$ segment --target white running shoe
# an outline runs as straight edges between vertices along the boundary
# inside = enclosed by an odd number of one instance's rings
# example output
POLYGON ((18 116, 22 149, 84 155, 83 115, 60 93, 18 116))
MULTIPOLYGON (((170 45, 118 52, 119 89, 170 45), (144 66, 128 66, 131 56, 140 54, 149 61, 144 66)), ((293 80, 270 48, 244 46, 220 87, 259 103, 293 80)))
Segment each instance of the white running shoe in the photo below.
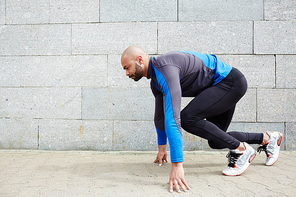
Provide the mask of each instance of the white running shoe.
POLYGON ((278 160, 281 146, 283 138, 283 134, 279 132, 267 132, 270 138, 266 145, 259 146, 257 150, 260 154, 262 150, 263 151, 265 152, 267 157, 266 162, 265 162, 267 166, 270 166, 274 164, 278 160))
POLYGON ((236 176, 241 175, 243 172, 247 171, 246 170, 254 159, 255 159, 256 155, 256 151, 248 144, 244 142, 245 143, 243 143, 246 148, 246 150, 241 152, 242 151, 234 150, 230 150, 226 157, 228 158, 229 163, 227 168, 226 168, 222 171, 223 175, 230 176, 236 176))

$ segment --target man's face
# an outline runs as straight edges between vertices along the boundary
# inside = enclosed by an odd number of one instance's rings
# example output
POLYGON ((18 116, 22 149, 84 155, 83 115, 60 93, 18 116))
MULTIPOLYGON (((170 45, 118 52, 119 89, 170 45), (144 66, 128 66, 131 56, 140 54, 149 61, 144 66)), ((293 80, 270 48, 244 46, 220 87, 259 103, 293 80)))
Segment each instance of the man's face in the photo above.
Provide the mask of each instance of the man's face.
POLYGON ((128 64, 123 64, 123 69, 126 70, 126 76, 130 76, 128 77, 135 80, 133 81, 139 81, 143 76, 143 69, 142 67, 138 62, 134 61, 130 61, 130 63, 128 64))
POLYGON ((143 69, 136 61, 135 64, 135 73, 130 75, 129 77, 135 79, 133 80, 138 81, 142 78, 143 74, 143 69))

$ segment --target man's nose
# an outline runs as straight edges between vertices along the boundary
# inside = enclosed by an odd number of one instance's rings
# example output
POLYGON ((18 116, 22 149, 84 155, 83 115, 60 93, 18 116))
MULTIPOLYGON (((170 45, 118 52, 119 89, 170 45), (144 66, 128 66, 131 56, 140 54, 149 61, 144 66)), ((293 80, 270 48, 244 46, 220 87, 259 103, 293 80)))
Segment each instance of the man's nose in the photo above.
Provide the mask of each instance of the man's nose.
POLYGON ((129 73, 126 69, 126 76, 129 76, 129 73))

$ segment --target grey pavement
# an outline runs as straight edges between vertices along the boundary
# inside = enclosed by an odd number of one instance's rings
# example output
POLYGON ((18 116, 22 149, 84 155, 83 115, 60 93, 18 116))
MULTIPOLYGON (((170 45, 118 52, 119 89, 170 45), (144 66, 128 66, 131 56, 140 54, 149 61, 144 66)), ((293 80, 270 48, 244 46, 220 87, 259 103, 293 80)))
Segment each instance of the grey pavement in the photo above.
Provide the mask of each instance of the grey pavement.
POLYGON ((185 163, 184 161, 185 178, 192 190, 186 193, 169 193, 167 184, 171 167, 171 163, 166 163, 160 167, 153 162, 156 156, 157 152, 109 152, 87 151, 69 151, 9 150, 0 150, 0 197, 21 196, 111 196, 296 196, 296 152, 282 151, 278 162, 270 167, 264 165, 265 153, 258 155, 246 172, 240 176, 234 177, 223 176, 221 172, 227 165, 226 152, 202 151, 184 152, 185 163))

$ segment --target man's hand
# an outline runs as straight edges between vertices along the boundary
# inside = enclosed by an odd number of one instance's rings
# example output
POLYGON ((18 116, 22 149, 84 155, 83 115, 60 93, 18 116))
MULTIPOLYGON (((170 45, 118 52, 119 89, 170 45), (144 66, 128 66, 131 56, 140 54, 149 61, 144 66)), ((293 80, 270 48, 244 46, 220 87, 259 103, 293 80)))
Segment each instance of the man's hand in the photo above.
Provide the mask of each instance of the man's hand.
POLYGON ((158 161, 160 167, 164 161, 167 162, 167 154, 166 145, 158 145, 159 151, 155 160, 154 163, 157 163, 158 161))
POLYGON ((179 189, 179 185, 185 193, 186 192, 191 189, 187 184, 185 180, 184 175, 183 162, 179 162, 177 163, 172 163, 172 169, 170 174, 169 185, 169 191, 172 192, 173 192, 173 187, 174 185, 176 190, 179 194, 181 192, 180 187, 179 189))

